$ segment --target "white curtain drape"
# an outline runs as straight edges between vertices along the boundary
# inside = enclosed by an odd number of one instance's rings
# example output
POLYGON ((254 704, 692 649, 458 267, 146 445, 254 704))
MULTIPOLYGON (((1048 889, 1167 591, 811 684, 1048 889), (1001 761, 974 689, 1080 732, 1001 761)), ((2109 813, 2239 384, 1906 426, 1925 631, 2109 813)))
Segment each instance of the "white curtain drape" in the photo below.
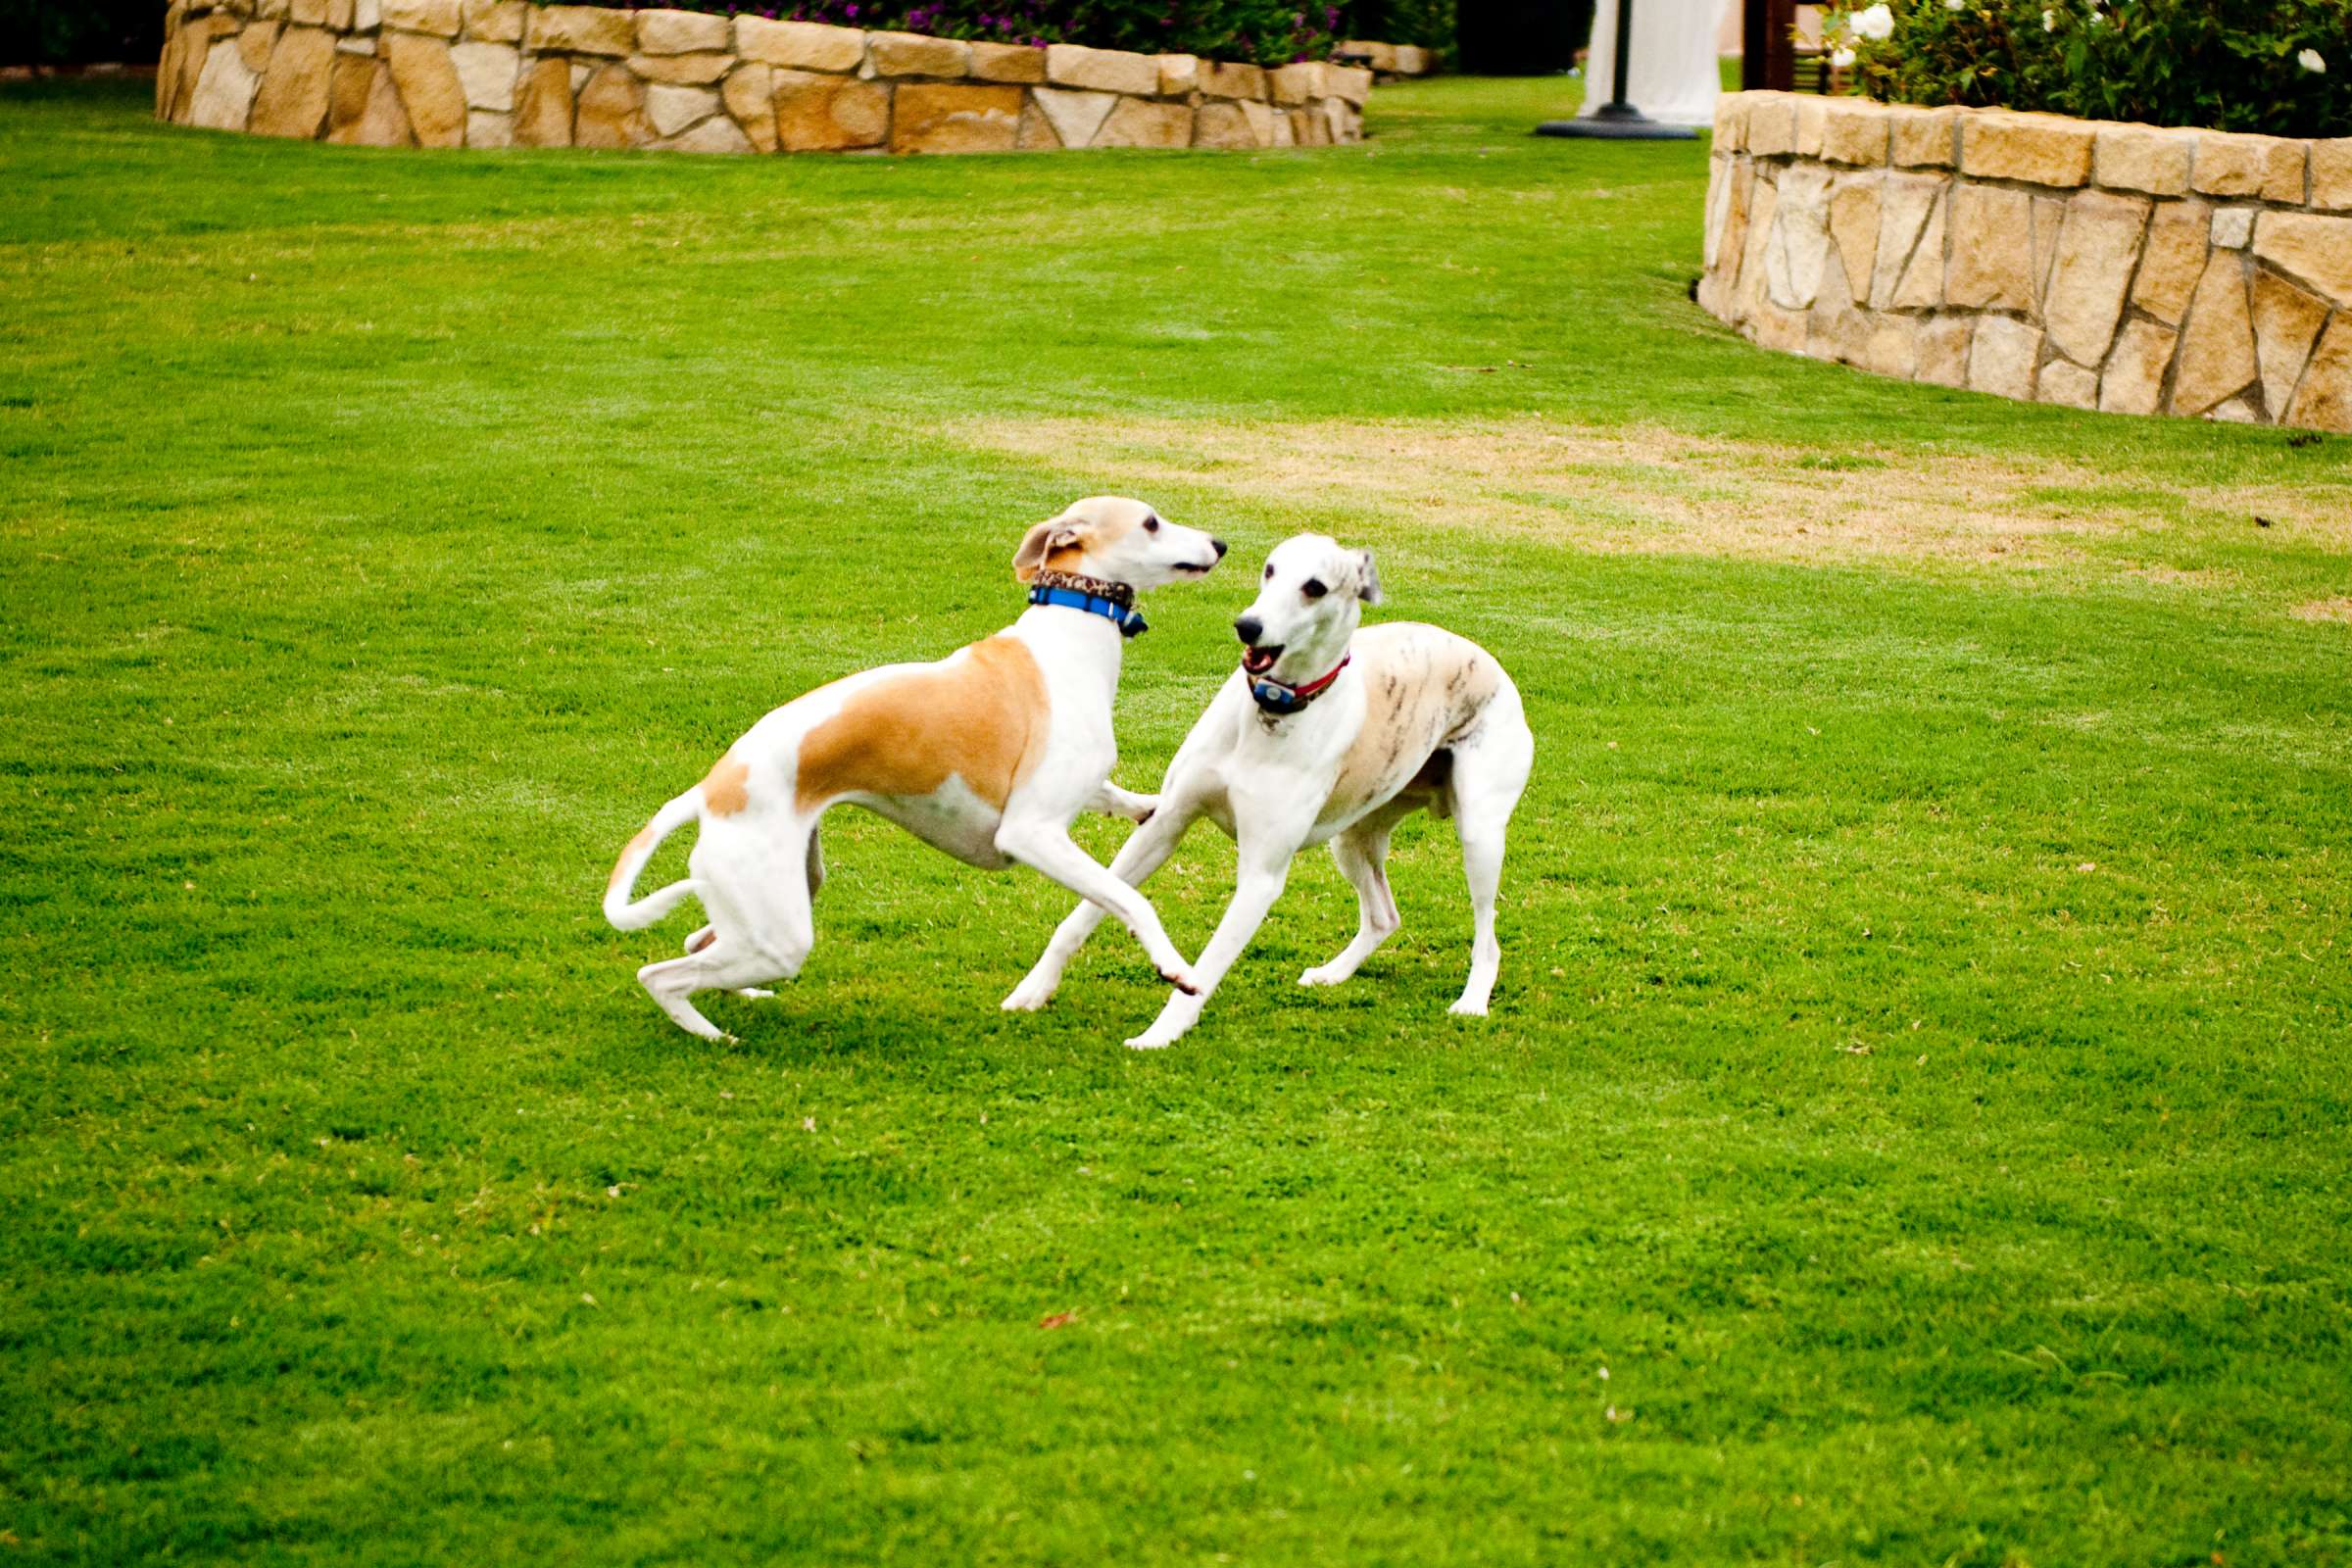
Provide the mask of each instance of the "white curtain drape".
MULTIPOLYGON (((1629 74, 1632 103, 1652 120, 1671 124, 1701 125, 1710 124, 1720 88, 1717 42, 1724 15, 1733 0, 1633 0, 1629 74)), ((1580 116, 1589 117, 1613 98, 1617 0, 1597 0, 1585 72, 1586 93, 1580 116)))

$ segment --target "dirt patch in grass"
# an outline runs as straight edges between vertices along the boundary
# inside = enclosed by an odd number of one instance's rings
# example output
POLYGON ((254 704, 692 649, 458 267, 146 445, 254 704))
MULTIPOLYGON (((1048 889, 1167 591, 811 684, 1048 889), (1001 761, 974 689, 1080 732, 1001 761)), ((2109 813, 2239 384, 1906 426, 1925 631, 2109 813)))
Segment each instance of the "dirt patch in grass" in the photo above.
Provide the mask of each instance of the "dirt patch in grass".
MULTIPOLYGON (((2190 525, 2199 517, 2252 514, 2253 487, 2206 486, 2117 492, 2109 476, 2087 466, 1883 449, 1819 450, 1712 440, 1655 428, 1603 429, 1532 418, 1442 425, 1334 421, 1280 424, 1072 419, 965 421, 956 433, 977 448, 1037 458, 1092 486, 1150 492, 1156 486, 1208 488, 1246 505, 1349 514, 1384 521, 1536 534, 1599 552, 1693 554, 1793 562, 1907 562, 1995 565, 2024 571, 2092 559, 2095 547, 2190 525)), ((2352 514, 2339 497, 2265 485, 2259 493, 2272 539, 2352 553, 2352 514)), ((2132 566, 2128 549, 2094 552, 2132 566)))
POLYGON ((2297 618, 2312 621, 2352 622, 2352 597, 2338 597, 2305 603, 2294 607, 2292 612, 2297 618))

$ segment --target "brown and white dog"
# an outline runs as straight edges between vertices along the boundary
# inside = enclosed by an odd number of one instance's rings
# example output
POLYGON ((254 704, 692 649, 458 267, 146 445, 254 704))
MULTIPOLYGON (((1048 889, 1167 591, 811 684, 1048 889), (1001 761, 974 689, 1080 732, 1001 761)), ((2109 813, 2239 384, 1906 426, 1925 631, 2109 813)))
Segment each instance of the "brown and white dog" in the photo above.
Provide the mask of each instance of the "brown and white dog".
POLYGON ((1067 828, 1081 808, 1147 817, 1152 804, 1107 782, 1116 755, 1111 716, 1126 637, 1143 628, 1132 595, 1173 581, 1203 577, 1226 552, 1221 540, 1166 521, 1140 500, 1096 496, 1028 530, 1014 558, 1015 577, 1031 586, 1032 605, 1009 628, 934 663, 888 665, 834 682, 770 712, 731 746, 701 783, 666 804, 623 851, 611 876, 603 911, 623 931, 653 924, 690 894, 702 900, 710 923, 688 940, 686 956, 645 965, 637 978, 678 1025, 705 1038, 726 1038, 691 1003, 700 990, 749 988, 798 974, 813 944, 812 898, 823 876, 817 825, 825 810, 842 802, 865 807, 966 863, 994 870, 1019 860, 1119 918, 1138 938, 1164 979, 1189 990, 1192 974, 1143 896, 1073 844, 1067 828), (633 883, 662 839, 690 819, 700 824, 687 877, 631 902, 633 883))
MULTIPOLYGON (((1469 978, 1451 1012, 1485 1015, 1500 962, 1494 920, 1507 824, 1530 774, 1535 748, 1518 691, 1498 662, 1477 644, 1434 626, 1403 621, 1358 629, 1361 606, 1381 596, 1371 557, 1320 535, 1300 535, 1278 546, 1266 564, 1258 598, 1234 623, 1245 648, 1242 664, 1194 726, 1166 773, 1156 805, 1111 863, 1112 872, 1138 885, 1172 854, 1193 822, 1205 815, 1238 841, 1239 877, 1235 895, 1194 969, 1195 986, 1171 995, 1152 1028, 1125 1043, 1136 1048, 1164 1047, 1188 1032, 1279 896, 1296 854, 1324 841, 1359 899, 1359 932, 1340 955, 1298 977, 1303 986, 1344 982, 1399 925, 1384 863, 1395 824, 1418 809, 1455 819, 1473 910, 1474 938, 1469 978)), ((1029 975, 1002 1004, 1007 1010, 1034 1010, 1050 1002, 1068 963, 1102 916, 1084 905, 1065 918, 1029 975)))

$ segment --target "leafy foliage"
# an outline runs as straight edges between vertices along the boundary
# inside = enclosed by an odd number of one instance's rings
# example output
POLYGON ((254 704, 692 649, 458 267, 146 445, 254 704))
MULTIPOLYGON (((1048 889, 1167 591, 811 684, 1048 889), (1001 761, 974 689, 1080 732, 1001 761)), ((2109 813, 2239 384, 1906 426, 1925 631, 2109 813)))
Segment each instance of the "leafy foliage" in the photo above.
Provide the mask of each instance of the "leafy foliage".
POLYGON ((2010 107, 2092 118, 2304 136, 2352 134, 2352 0, 1887 0, 1893 24, 1883 38, 1843 26, 1851 19, 1833 16, 1830 26, 1846 32, 1860 88, 1874 98, 1898 102, 2010 107))
POLYGON ((107 61, 131 62, 154 61, 160 50, 164 6, 157 0, 76 0, 66 5, 53 0, 0 0, 0 63, 56 65, 107 61))

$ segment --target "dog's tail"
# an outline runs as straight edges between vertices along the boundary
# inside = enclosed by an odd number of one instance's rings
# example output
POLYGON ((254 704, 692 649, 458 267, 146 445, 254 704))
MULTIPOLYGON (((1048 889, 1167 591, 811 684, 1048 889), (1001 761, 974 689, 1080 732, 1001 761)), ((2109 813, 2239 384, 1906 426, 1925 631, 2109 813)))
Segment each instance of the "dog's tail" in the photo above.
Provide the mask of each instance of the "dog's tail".
POLYGON ((618 930, 635 930, 655 923, 688 896, 698 892, 698 885, 691 877, 670 883, 632 903, 630 896, 636 879, 663 840, 680 826, 699 817, 703 802, 700 784, 668 802, 625 847, 612 869, 602 907, 608 921, 618 930))

